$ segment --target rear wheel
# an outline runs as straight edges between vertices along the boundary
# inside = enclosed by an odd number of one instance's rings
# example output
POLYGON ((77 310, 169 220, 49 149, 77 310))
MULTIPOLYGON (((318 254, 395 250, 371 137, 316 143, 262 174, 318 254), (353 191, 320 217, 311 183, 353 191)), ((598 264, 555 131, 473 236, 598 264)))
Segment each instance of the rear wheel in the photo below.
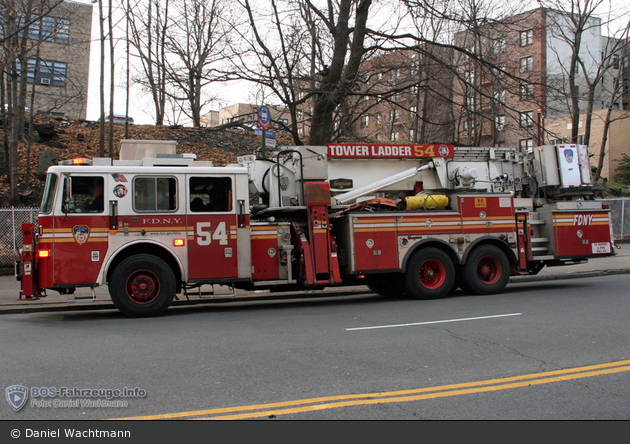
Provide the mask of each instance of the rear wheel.
POLYGON ((141 254, 132 256, 122 261, 116 268, 112 274, 109 285, 109 290, 111 298, 116 307, 124 314, 131 317, 147 317, 160 315, 169 307, 173 300, 175 293, 175 277, 170 267, 161 259, 151 255, 141 254))
POLYGON ((405 274, 405 286, 411 296, 420 299, 435 299, 444 297, 449 293, 453 286, 455 275, 455 268, 452 261, 446 253, 436 248, 424 248, 413 254, 409 260, 405 274))
POLYGON ((482 245, 475 248, 468 258, 466 263, 463 268, 462 279, 462 283, 465 288, 472 293, 481 295, 494 294, 502 291, 509 281, 510 265, 506 255, 501 249, 493 245, 482 245))

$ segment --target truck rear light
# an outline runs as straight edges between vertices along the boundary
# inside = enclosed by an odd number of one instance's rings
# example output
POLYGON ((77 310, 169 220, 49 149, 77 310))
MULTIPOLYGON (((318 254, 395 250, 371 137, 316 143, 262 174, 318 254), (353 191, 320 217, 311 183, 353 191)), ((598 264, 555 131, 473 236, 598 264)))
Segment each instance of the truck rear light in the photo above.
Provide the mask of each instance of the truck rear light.
POLYGON ((184 246, 185 244, 184 239, 174 239, 174 246, 184 246))
POLYGON ((50 251, 48 250, 39 250, 38 253, 38 257, 41 258, 48 258, 50 254, 50 251))
POLYGON ((602 209, 609 209, 610 207, 610 205, 608 204, 602 204, 602 209))

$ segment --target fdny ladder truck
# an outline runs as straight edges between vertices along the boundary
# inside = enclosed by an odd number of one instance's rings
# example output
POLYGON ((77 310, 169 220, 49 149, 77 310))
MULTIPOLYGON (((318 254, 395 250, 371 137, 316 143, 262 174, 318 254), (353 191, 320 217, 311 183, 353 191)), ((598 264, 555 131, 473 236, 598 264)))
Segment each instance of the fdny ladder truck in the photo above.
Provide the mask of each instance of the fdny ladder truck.
POLYGON ((339 144, 291 147, 278 152, 270 160, 243 155, 236 164, 222 167, 195 160, 194 155, 176 154, 176 142, 123 140, 118 158, 75 159, 73 165, 50 166, 37 223, 22 225, 23 244, 16 266, 16 277, 21 283, 20 299, 36 300, 52 289, 70 297, 77 288, 107 285, 113 302, 123 314, 134 317, 162 314, 180 294, 187 298, 206 285, 222 285, 248 290, 288 291, 364 284, 380 295, 398 294, 421 299, 442 298, 458 287, 471 294, 493 294, 503 291, 511 275, 537 274, 544 266, 568 265, 615 254, 609 207, 595 199, 586 145, 539 146, 526 153, 513 148, 463 148, 446 145, 339 144))

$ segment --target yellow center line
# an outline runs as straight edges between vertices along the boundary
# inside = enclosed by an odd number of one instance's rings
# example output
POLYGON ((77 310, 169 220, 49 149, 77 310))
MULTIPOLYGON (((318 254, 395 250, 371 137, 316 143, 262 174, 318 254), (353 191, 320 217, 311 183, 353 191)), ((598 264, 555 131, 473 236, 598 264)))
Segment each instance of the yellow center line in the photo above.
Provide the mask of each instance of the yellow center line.
POLYGON ((591 372, 537 379, 508 384, 499 385, 434 393, 420 395, 379 399, 356 400, 352 401, 313 405, 287 409, 252 412, 248 413, 232 415, 216 416, 205 418, 195 418, 198 420, 231 420, 264 417, 272 415, 279 415, 300 413, 344 407, 414 401, 462 395, 476 393, 496 391, 534 385, 545 384, 601 375, 621 372, 626 371, 630 371, 630 366, 609 369, 591 372))
POLYGON ((340 395, 264 404, 172 413, 122 418, 115 418, 119 420, 140 420, 171 419, 214 415, 249 411, 241 414, 218 416, 196 419, 242 419, 321 410, 351 406, 398 402, 405 402, 474 393, 494 391, 549 383, 621 372, 630 371, 630 360, 587 366, 490 380, 388 392, 348 395, 340 395), (268 409, 298 406, 293 408, 273 410, 268 409), (251 412, 251 411, 266 409, 262 411, 251 412))

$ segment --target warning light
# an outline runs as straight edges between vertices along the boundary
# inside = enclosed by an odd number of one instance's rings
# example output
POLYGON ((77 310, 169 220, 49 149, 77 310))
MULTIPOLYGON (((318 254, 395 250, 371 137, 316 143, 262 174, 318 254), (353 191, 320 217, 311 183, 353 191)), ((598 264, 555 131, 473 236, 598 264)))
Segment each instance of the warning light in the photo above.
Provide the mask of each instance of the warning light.
POLYGON ((75 158, 71 160, 74 165, 82 165, 86 164, 86 159, 84 158, 75 158))
POLYGON ((38 257, 41 258, 45 258, 49 257, 50 252, 47 250, 39 250, 38 253, 38 257))
POLYGON ((174 246, 184 246, 184 243, 185 245, 184 239, 174 239, 174 246))

